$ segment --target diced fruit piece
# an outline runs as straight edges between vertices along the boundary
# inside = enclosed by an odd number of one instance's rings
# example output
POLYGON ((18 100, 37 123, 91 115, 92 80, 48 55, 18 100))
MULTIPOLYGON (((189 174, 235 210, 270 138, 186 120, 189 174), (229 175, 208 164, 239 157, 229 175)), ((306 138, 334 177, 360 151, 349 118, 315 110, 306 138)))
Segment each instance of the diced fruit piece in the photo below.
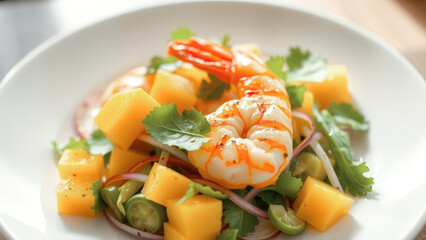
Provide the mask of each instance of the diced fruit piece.
POLYGON ((93 182, 91 181, 80 181, 73 178, 61 180, 60 184, 57 191, 57 207, 58 213, 86 217, 95 217, 95 210, 91 209, 95 202, 95 198, 91 189, 93 182))
POLYGON ((66 149, 63 153, 58 163, 58 168, 61 179, 73 178, 77 178, 80 180, 95 181, 102 178, 104 166, 103 157, 101 154, 91 155, 86 150, 74 149, 66 149))
POLYGON ((178 75, 182 76, 190 80, 193 84, 196 91, 198 90, 203 80, 208 80, 209 78, 207 72, 203 70, 201 70, 193 66, 192 64, 188 63, 183 63, 174 73, 178 75))
POLYGON ((353 199, 329 185, 312 177, 308 177, 303 186, 301 192, 299 192, 293 205, 296 211, 296 215, 321 231, 325 231, 333 225, 334 223, 347 214, 354 201, 353 199))
POLYGON ((148 199, 164 206, 165 206, 167 201, 184 196, 189 187, 189 185, 192 181, 184 176, 169 168, 155 162, 149 174, 148 178, 142 190, 142 194, 148 199))
POLYGON ((328 107, 331 102, 342 102, 351 103, 351 98, 348 90, 347 83, 347 73, 345 65, 331 65, 327 67, 327 74, 326 79, 322 82, 302 82, 306 85, 307 90, 313 93, 315 101, 318 101, 321 109, 328 107))
POLYGON ((99 113, 94 119, 95 123, 110 141, 124 149, 128 149, 133 142, 146 127, 141 122, 150 112, 155 106, 159 106, 161 105, 150 96, 142 89, 136 89, 130 91, 122 92, 115 95, 106 103, 99 113))
POLYGON ((138 88, 142 88, 146 91, 149 92, 151 88, 152 82, 153 79, 151 75, 146 75, 147 67, 144 66, 140 67, 136 67, 120 77, 116 80, 109 84, 103 93, 101 99, 101 103, 102 107, 114 94, 124 91, 138 88))
POLYGON ((299 110, 307 114, 312 118, 313 118, 313 113, 314 97, 312 92, 306 91, 305 90, 303 97, 302 107, 296 109, 299 110))
POLYGON ((191 240, 191 239, 186 237, 181 233, 172 225, 168 222, 165 222, 163 226, 164 228, 164 240, 191 240))
POLYGON ((196 195, 182 203, 176 204, 179 199, 174 199, 167 202, 167 214, 169 219, 169 223, 174 226, 176 230, 189 239, 207 240, 211 240, 220 234, 222 213, 222 201, 206 195, 196 195))
POLYGON ((123 173, 129 170, 130 166, 131 167, 140 161, 141 161, 151 156, 148 153, 140 151, 130 148, 129 150, 125 150, 119 146, 115 145, 113 149, 110 157, 109 164, 107 172, 107 178, 111 177, 117 174, 123 173))
POLYGON ((141 194, 136 194, 129 199, 126 203, 125 207, 126 211, 126 216, 128 223, 133 227, 145 231, 152 233, 156 233, 163 228, 163 224, 166 219, 166 211, 165 207, 158 204, 147 199, 141 194))
POLYGON ((259 45, 255 43, 248 43, 244 44, 240 44, 234 45, 232 46, 232 50, 239 50, 247 52, 250 52, 255 54, 260 57, 261 57, 261 51, 259 45))
POLYGON ((159 70, 156 75, 154 83, 151 89, 150 94, 153 98, 161 104, 167 104, 176 103, 179 113, 181 113, 184 109, 189 110, 193 107, 197 99, 195 90, 193 85, 191 81, 184 77, 171 73, 165 71, 159 70))

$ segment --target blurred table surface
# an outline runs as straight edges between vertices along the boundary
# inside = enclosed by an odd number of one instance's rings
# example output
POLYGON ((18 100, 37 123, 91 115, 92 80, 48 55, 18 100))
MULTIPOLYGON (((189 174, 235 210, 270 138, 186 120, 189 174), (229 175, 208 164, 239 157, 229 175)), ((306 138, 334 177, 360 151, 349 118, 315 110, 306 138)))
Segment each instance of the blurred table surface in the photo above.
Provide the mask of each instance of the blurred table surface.
MULTIPOLYGON (((140 0, 67 0, 45 1, 0 1, 0 79, 21 59, 29 52, 45 40, 58 33, 113 15, 118 12, 140 6, 140 0)), ((368 30, 383 39, 403 54, 418 70, 426 79, 426 0, 312 0, 281 0, 290 4, 304 7, 343 18, 353 22, 368 30)), ((426 227, 417 235, 416 240, 426 239, 426 227)), ((0 240, 4 239, 0 232, 0 240)))

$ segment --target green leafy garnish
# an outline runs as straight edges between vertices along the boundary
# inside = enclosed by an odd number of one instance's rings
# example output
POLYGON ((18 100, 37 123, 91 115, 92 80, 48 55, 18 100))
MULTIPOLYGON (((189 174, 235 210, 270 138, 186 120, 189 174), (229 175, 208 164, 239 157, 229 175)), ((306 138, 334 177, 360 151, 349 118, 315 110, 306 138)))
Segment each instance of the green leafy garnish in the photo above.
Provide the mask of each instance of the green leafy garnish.
POLYGON ((286 59, 282 56, 271 56, 266 62, 266 64, 271 70, 273 72, 281 79, 286 82, 287 74, 283 69, 286 62, 286 59))
POLYGON ((94 210, 95 210, 101 213, 106 206, 106 205, 103 201, 101 197, 100 193, 102 189, 100 180, 97 180, 97 181, 93 183, 92 188, 93 194, 95 197, 95 204, 90 208, 94 210))
POLYGON ((179 27, 171 32, 170 35, 171 40, 182 39, 188 39, 193 36, 194 36, 194 34, 189 28, 185 27, 179 27))
POLYGON ((91 138, 87 140, 87 142, 89 146, 89 152, 92 154, 101 154, 105 156, 107 154, 112 151, 113 147, 113 145, 106 137, 101 130, 98 129, 92 133, 91 138))
POLYGON ((201 184, 192 182, 192 183, 189 184, 189 187, 184 196, 177 202, 176 201, 176 205, 182 203, 195 195, 195 189, 199 191, 200 193, 219 199, 227 199, 228 197, 228 195, 223 193, 219 191, 214 190, 210 187, 208 186, 204 186, 201 184))
POLYGON ((293 109, 299 108, 302 106, 303 98, 306 88, 304 84, 300 84, 302 85, 290 85, 286 86, 286 90, 289 96, 289 98, 292 110, 293 109))
POLYGON ((367 178, 363 174, 369 171, 369 168, 367 167, 365 162, 355 165, 352 158, 350 140, 348 134, 340 129, 337 125, 329 111, 325 109, 319 112, 318 104, 314 104, 314 118, 317 128, 323 132, 327 139, 328 144, 336 161, 335 170, 338 177, 343 188, 344 189, 354 196, 364 196, 371 191, 374 181, 372 177, 367 178))
POLYGON ((269 205, 273 204, 276 205, 282 205, 283 203, 283 195, 275 191, 269 190, 265 190, 267 191, 262 191, 257 194, 257 197, 260 197, 262 201, 268 204, 269 205))
POLYGON ((177 59, 173 57, 169 57, 153 56, 155 57, 151 58, 150 64, 147 69, 147 74, 154 74, 159 70, 163 70, 169 72, 173 72, 177 70, 182 64, 182 62, 177 59))
POLYGON ((224 218, 224 222, 229 224, 229 229, 238 229, 238 237, 243 237, 255 230, 255 226, 259 224, 257 217, 249 213, 231 201, 225 199, 223 206, 224 210, 223 214, 224 218))
POLYGON ((237 238, 238 233, 238 229, 229 229, 229 228, 222 231, 222 233, 220 235, 215 238, 215 240, 236 240, 237 238))
POLYGON ((336 123, 336 124, 341 125, 347 126, 354 130, 362 131, 366 131, 369 129, 369 125, 368 121, 365 120, 364 116, 354 109, 351 104, 345 103, 341 103, 337 104, 333 101, 328 108, 329 112, 333 115, 333 118, 336 123))
POLYGON ((304 61, 309 58, 310 54, 310 52, 308 51, 304 52, 303 53, 299 47, 292 47, 291 49, 290 47, 290 52, 289 56, 286 57, 287 64, 290 71, 297 69, 302 67, 304 61))
POLYGON ((212 81, 208 82, 207 80, 203 79, 197 95, 197 97, 207 101, 220 99, 225 91, 230 89, 230 85, 231 84, 224 82, 214 75, 213 74, 209 74, 209 79, 212 81))
POLYGON ((226 48, 231 48, 231 45, 229 44, 230 38, 230 36, 226 34, 225 34, 222 39, 222 43, 221 41, 222 46, 224 46, 226 48))
POLYGON ((200 148, 202 144, 208 142, 210 138, 203 136, 211 130, 210 125, 204 116, 193 108, 190 111, 184 110, 181 116, 178 112, 176 104, 172 103, 171 105, 163 104, 159 107, 155 107, 146 118, 141 121, 147 127, 146 132, 150 134, 153 139, 159 142, 171 146, 175 146, 190 151, 196 150, 200 148))
POLYGON ((284 196, 287 196, 293 199, 296 198, 296 193, 300 191, 303 184, 302 180, 299 178, 291 176, 291 171, 286 171, 288 172, 282 173, 279 177, 279 178, 275 184, 273 185, 267 186, 267 187, 263 189, 263 191, 270 190, 277 192, 284 196))
POLYGON ((56 155, 59 156, 67 149, 74 149, 87 150, 89 149, 89 145, 86 140, 77 140, 71 137, 69 143, 66 145, 60 148, 56 142, 52 142, 56 155))
POLYGON ((302 81, 307 81, 320 82, 324 81, 327 73, 326 70, 326 64, 327 66, 326 60, 322 58, 318 55, 312 54, 309 51, 303 52, 298 48, 290 48, 290 55, 286 58, 289 70, 287 73, 287 81, 297 80, 302 81))
POLYGON ((58 147, 58 145, 56 142, 52 142, 55 152, 58 158, 59 158, 66 149, 78 149, 85 150, 91 154, 102 154, 104 158, 104 163, 106 164, 108 162, 110 154, 113 148, 112 144, 99 129, 93 132, 90 139, 86 140, 77 140, 71 137, 68 144, 62 147, 58 147))

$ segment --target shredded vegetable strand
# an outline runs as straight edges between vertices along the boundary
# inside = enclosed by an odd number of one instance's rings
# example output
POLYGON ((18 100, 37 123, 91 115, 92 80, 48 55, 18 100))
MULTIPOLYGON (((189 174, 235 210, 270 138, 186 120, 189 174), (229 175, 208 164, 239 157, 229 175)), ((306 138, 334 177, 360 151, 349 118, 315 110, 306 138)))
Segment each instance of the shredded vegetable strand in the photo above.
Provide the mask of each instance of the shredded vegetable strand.
POLYGON ((280 235, 281 231, 279 230, 276 231, 270 235, 268 236, 253 238, 247 238, 245 237, 241 238, 237 238, 240 240, 271 240, 275 239, 280 235))
MULTIPOLYGON (((330 180, 331 185, 335 188, 343 192, 341 185, 332 165, 331 164, 329 159, 326 153, 322 147, 316 139, 315 141, 311 141, 309 145, 311 146, 314 151, 318 156, 321 160, 323 164, 329 180, 330 180)), ((305 127, 303 129, 304 134, 309 134, 310 130, 305 127)))
POLYGON ((106 187, 110 185, 114 182, 122 180, 134 180, 142 182, 146 182, 147 178, 148 180, 148 175, 143 174, 139 173, 121 173, 123 174, 118 174, 108 179, 105 183, 103 187, 106 187))
POLYGON ((267 212, 264 211, 256 207, 233 192, 219 185, 209 181, 202 179, 198 178, 194 178, 190 180, 192 180, 195 182, 212 187, 215 190, 220 191, 223 193, 228 195, 230 200, 240 207, 257 217, 265 219, 269 219, 267 212))
POLYGON ((170 154, 167 152, 163 150, 161 153, 160 158, 158 162, 160 164, 166 166, 168 161, 169 157, 170 154))
POLYGON ((243 199, 249 202, 263 189, 257 188, 252 188, 244 197, 243 199))
POLYGON ((184 152, 175 147, 172 147, 158 142, 153 139, 150 135, 146 134, 141 134, 138 139, 150 145, 161 149, 167 152, 185 162, 189 164, 191 164, 191 162, 189 160, 188 155, 184 152))
POLYGON ((289 164, 290 167, 291 163, 298 154, 307 146, 308 146, 314 135, 315 131, 315 125, 313 120, 305 113, 297 110, 293 110, 292 112, 293 116, 294 117, 302 119, 309 123, 311 130, 309 133, 310 134, 305 134, 305 138, 293 151, 293 155, 290 163, 289 164))
POLYGON ((116 219, 106 210, 103 211, 103 212, 109 221, 115 226, 121 230, 127 233, 142 239, 149 240, 163 240, 165 236, 142 231, 137 229, 129 226, 129 225, 122 223, 116 219))

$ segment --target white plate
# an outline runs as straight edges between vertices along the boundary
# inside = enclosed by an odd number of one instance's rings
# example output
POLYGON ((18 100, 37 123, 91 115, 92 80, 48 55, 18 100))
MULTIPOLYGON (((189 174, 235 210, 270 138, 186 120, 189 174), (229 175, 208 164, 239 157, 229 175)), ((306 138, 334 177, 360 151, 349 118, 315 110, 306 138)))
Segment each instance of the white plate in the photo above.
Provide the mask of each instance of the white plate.
POLYGON ((118 76, 134 66, 156 54, 164 54, 169 31, 179 26, 188 26, 201 36, 219 36, 230 33, 232 43, 257 42, 266 53, 285 54, 290 46, 298 45, 327 57, 330 63, 341 63, 347 66, 349 73, 349 87, 355 103, 368 118, 372 126, 367 138, 359 138, 354 141, 356 153, 366 161, 375 180, 373 191, 367 198, 357 200, 351 209, 350 214, 325 233, 307 231, 295 238, 336 239, 412 239, 425 223, 426 181, 424 176, 426 167, 426 85, 424 80, 406 59, 382 41, 350 24, 306 11, 283 6, 277 2, 268 4, 217 2, 203 2, 150 7, 154 3, 144 4, 142 8, 95 24, 72 33, 59 36, 40 47, 18 64, 5 78, 0 89, 0 190, 0 225, 7 236, 19 239, 73 239, 128 238, 126 234, 116 230, 103 218, 89 219, 58 215, 56 211, 56 189, 59 179, 51 144, 54 139, 64 143, 73 134, 72 127, 73 111, 81 99, 101 84, 118 76))

